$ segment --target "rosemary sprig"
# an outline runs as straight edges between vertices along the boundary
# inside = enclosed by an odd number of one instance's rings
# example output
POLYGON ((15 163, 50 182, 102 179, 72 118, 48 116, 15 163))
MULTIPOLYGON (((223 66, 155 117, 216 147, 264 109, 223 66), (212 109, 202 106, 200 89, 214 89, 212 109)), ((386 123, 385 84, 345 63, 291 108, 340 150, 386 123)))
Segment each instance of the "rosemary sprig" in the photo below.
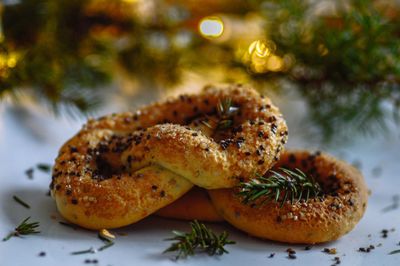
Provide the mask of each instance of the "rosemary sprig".
MULTIPOLYGON (((217 108, 217 112, 218 120, 214 121, 216 125, 215 129, 220 130, 226 129, 232 126, 233 124, 233 116, 238 110, 238 108, 233 106, 233 104, 231 98, 223 98, 218 101, 217 108)), ((208 127, 212 129, 214 129, 214 127, 209 123, 205 121, 202 121, 203 124, 208 127)))
POLYGON ((4 239, 3 237, 3 241, 7 241, 8 240, 12 237, 14 236, 16 237, 21 235, 25 235, 41 233, 35 229, 39 227, 39 222, 36 222, 28 223, 28 220, 31 218, 29 217, 25 219, 15 228, 14 232, 12 232, 7 236, 4 239))
POLYGON ((224 247, 225 245, 230 244, 235 244, 235 242, 227 239, 229 235, 225 230, 221 235, 217 236, 211 229, 207 228, 205 224, 201 223, 195 220, 190 223, 191 229, 191 233, 186 233, 179 231, 171 231, 176 236, 172 237, 174 238, 164 239, 170 241, 177 241, 164 251, 163 253, 170 252, 178 252, 176 259, 185 258, 190 255, 194 255, 196 251, 201 251, 205 252, 211 256, 214 255, 221 255, 225 253, 229 253, 224 247))
POLYGON ((15 201, 24 207, 28 209, 30 209, 30 205, 28 204, 24 201, 15 195, 14 194, 13 198, 15 201))
POLYGON ((218 102, 217 110, 219 118, 220 119, 217 125, 217 129, 225 129, 231 127, 233 124, 233 116, 238 110, 238 108, 233 106, 231 98, 224 98, 218 102))
POLYGON ((243 198, 242 203, 246 204, 260 200, 262 204, 268 201, 280 202, 280 208, 289 198, 291 205, 303 199, 307 201, 311 197, 318 197, 322 192, 320 185, 311 177, 308 176, 300 170, 296 168, 295 171, 284 168, 280 168, 279 171, 269 171, 267 176, 260 176, 247 182, 240 183, 240 190, 238 194, 243 198))
POLYGON ((219 101, 217 107, 217 111, 220 118, 226 118, 230 116, 235 112, 237 111, 237 107, 233 107, 231 98, 224 98, 220 100, 219 101))

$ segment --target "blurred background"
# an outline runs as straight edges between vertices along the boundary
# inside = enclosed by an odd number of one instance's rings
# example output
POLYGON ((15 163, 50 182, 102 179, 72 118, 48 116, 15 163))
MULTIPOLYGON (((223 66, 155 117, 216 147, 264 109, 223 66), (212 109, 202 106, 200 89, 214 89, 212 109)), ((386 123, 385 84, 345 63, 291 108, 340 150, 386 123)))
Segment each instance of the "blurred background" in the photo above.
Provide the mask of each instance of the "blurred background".
POLYGON ((344 143, 344 139, 352 140, 360 134, 382 134, 389 130, 397 130, 400 118, 400 1, 393 0, 379 1, 354 0, 338 1, 313 1, 201 0, 3 0, 0 5, 0 112, 12 111, 17 121, 31 121, 25 117, 48 115, 82 121, 89 115, 95 116, 112 111, 132 110, 140 105, 181 92, 196 92, 209 83, 249 83, 272 98, 283 111, 291 129, 291 137, 315 138, 326 143, 344 143))

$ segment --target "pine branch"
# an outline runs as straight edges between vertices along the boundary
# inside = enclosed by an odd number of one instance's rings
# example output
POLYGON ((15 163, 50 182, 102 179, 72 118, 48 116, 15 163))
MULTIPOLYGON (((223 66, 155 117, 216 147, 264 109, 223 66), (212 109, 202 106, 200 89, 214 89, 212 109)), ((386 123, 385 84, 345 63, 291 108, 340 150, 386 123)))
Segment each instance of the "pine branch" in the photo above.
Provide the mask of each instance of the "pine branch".
POLYGON ((336 12, 332 14, 317 15, 313 5, 303 1, 290 1, 284 0, 270 6, 265 12, 266 17, 270 18, 268 39, 273 41, 276 45, 276 54, 282 57, 290 54, 295 62, 288 65, 286 71, 257 74, 257 78, 269 81, 276 79, 290 82, 280 82, 284 86, 290 85, 290 89, 297 88, 308 104, 312 120, 319 128, 324 139, 341 138, 354 132, 363 133, 381 133, 386 125, 387 119, 392 117, 388 110, 387 105, 393 107, 393 122, 399 117, 400 109, 400 77, 399 73, 400 61, 396 59, 400 49, 400 26, 396 18, 390 18, 369 1, 363 0, 353 0, 348 2, 350 8, 343 8, 338 1, 335 6, 336 12))

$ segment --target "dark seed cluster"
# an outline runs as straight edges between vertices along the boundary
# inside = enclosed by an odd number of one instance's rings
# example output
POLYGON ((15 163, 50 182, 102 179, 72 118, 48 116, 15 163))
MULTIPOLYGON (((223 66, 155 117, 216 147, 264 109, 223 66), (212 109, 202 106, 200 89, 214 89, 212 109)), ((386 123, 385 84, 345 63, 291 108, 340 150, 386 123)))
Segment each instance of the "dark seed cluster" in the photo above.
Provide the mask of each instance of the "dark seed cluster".
POLYGON ((383 238, 387 238, 389 233, 389 232, 393 232, 396 230, 393 228, 389 230, 387 229, 385 229, 381 230, 381 237, 383 238))
POLYGON ((376 248, 375 247, 374 245, 370 245, 367 247, 360 247, 358 250, 359 252, 363 252, 368 253, 376 248))
POLYGON ((341 260, 340 257, 334 257, 333 261, 335 262, 332 264, 332 266, 341 264, 341 260))
POLYGON ((96 259, 85 259, 84 262, 86 264, 97 264, 100 262, 96 259))

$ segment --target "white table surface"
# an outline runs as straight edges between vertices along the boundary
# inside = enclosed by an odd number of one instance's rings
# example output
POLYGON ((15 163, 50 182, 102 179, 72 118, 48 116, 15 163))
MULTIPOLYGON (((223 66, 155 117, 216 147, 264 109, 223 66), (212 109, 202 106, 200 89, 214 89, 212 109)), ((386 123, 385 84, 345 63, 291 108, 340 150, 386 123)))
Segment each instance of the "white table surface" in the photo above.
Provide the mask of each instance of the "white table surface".
POLYGON ((27 115, 4 104, 0 106, 0 239, 5 236, 21 221, 30 215, 34 221, 40 221, 40 234, 18 238, 14 237, 5 242, 0 242, 0 266, 69 265, 111 265, 115 266, 134 265, 312 265, 332 265, 334 256, 339 256, 343 265, 400 265, 400 254, 388 255, 391 250, 400 249, 400 209, 385 212, 381 211, 392 202, 393 196, 400 195, 400 133, 395 127, 390 134, 372 137, 356 138, 349 143, 324 147, 295 128, 299 125, 294 107, 283 108, 284 112, 294 114, 287 118, 291 129, 289 147, 304 148, 322 148, 327 152, 360 165, 371 192, 368 208, 364 217, 354 230, 337 241, 315 246, 309 251, 304 251, 304 245, 289 245, 256 239, 236 230, 227 224, 215 224, 209 225, 217 231, 227 230, 237 244, 226 247, 231 253, 218 257, 199 255, 176 262, 172 260, 173 254, 163 255, 162 251, 170 244, 162 240, 171 236, 171 229, 188 230, 187 222, 150 217, 136 224, 114 231, 118 233, 126 233, 126 236, 118 236, 113 247, 95 254, 71 255, 71 252, 103 245, 95 233, 81 229, 76 231, 60 225, 57 221, 62 221, 51 198, 46 196, 50 179, 50 175, 35 171, 32 181, 25 176, 25 170, 39 163, 52 163, 61 144, 79 129, 84 120, 74 120, 66 118, 56 118, 35 109, 27 115), (14 194, 31 204, 32 208, 27 210, 12 200, 14 194), (297 260, 288 259, 285 250, 291 246, 297 251, 297 260), (369 253, 362 253, 357 251, 359 247, 365 247, 371 244, 377 247, 369 253), (338 255, 328 255, 320 251, 326 247, 338 249, 338 255), (387 238, 381 238, 381 230, 393 228, 395 232, 390 232, 387 238), (85 264, 85 259, 97 259, 99 264, 85 264), (43 257, 37 256, 42 250, 47 254, 43 257), (267 257, 272 253, 276 253, 273 259, 267 257))

